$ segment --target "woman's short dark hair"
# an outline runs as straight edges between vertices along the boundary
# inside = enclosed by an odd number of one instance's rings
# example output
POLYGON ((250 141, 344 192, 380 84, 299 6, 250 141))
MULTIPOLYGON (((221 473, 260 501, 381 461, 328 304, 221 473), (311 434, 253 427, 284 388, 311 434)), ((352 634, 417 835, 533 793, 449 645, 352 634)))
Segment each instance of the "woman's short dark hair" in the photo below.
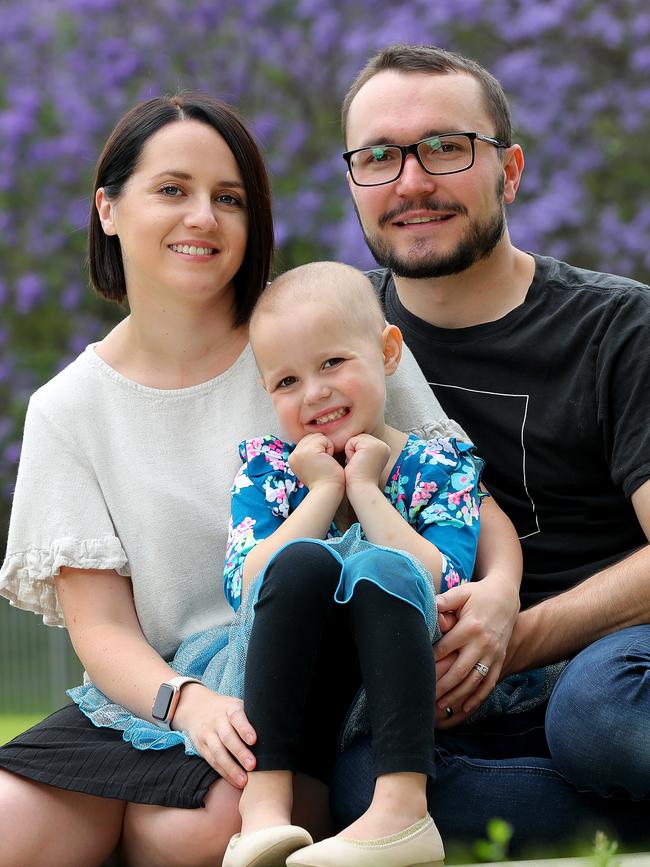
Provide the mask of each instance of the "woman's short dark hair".
POLYGON ((393 71, 403 73, 446 74, 458 73, 471 75, 480 83, 485 99, 485 106, 494 124, 494 136, 508 146, 512 145, 512 122, 508 102, 500 82, 486 69, 477 62, 460 54, 434 46, 401 44, 397 43, 388 46, 370 58, 358 75, 349 89, 343 101, 341 115, 343 138, 347 142, 347 122, 351 103, 359 91, 372 77, 383 71, 393 71))
POLYGON ((270 188, 266 169, 257 144, 236 111, 226 103, 199 92, 185 91, 175 96, 160 96, 138 104, 121 118, 109 137, 99 158, 96 169, 88 233, 88 262, 91 283, 102 296, 119 303, 126 299, 126 285, 119 237, 104 234, 94 200, 97 190, 103 186, 108 200, 117 201, 122 194, 126 183, 137 168, 145 143, 156 133, 168 124, 185 120, 196 120, 210 126, 223 138, 233 154, 242 175, 248 207, 248 238, 243 262, 233 281, 235 289, 236 325, 247 322, 258 296, 268 281, 274 246, 270 188))

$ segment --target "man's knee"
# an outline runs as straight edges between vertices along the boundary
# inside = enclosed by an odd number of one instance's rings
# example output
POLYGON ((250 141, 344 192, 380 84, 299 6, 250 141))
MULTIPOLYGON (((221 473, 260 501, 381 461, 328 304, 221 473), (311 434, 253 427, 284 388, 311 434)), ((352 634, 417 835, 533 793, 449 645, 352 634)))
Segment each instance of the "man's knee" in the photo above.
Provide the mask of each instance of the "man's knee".
POLYGON ((547 739, 554 763, 560 772, 579 790, 596 792, 602 795, 627 794, 634 798, 650 798, 650 728, 647 723, 650 710, 650 626, 639 626, 613 633, 589 646, 574 658, 564 671, 551 697, 546 718, 547 739))

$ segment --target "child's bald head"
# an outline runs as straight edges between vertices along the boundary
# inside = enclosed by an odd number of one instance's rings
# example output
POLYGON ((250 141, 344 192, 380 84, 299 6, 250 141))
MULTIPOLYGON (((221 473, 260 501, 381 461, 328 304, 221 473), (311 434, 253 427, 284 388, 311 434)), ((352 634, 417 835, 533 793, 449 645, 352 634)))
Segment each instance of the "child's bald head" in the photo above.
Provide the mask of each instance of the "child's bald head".
POLYGON ((250 325, 251 340, 254 344, 255 325, 264 314, 281 314, 288 316, 298 312, 303 305, 318 302, 325 305, 340 320, 342 327, 347 325, 359 330, 363 336, 380 338, 385 327, 384 315, 377 297, 370 282, 362 272, 348 265, 336 262, 322 261, 299 266, 276 278, 261 294, 253 312, 250 325))

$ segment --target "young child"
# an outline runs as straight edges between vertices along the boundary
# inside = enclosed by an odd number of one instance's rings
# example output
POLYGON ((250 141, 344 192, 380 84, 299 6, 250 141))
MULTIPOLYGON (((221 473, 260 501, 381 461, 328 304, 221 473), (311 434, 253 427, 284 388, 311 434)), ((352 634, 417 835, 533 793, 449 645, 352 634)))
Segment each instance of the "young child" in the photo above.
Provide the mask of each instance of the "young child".
POLYGON ((240 449, 244 463, 233 485, 232 518, 225 568, 226 596, 235 609, 249 591, 256 602, 245 668, 244 709, 256 733, 256 763, 241 797, 242 832, 231 840, 223 867, 262 865, 366 865, 370 867, 443 864, 444 853, 440 835, 427 812, 426 782, 434 773, 434 662, 430 641, 438 636, 433 592, 471 579, 478 536, 478 482, 482 462, 471 455, 471 445, 448 439, 422 441, 387 426, 384 421, 385 379, 398 367, 403 339, 396 326, 387 326, 369 281, 355 269, 335 263, 316 263, 287 272, 263 292, 251 320, 250 339, 262 380, 289 443, 270 435, 244 442, 240 449), (338 735, 354 696, 363 684, 370 719, 377 777, 373 801, 366 814, 339 835, 311 846, 307 833, 291 824, 292 772, 301 770, 327 783, 334 763, 338 735))
MULTIPOLYGON (((224 576, 226 598, 237 612, 233 625, 190 636, 181 645, 170 665, 184 678, 196 678, 218 693, 244 697, 244 710, 258 737, 251 748, 256 760, 241 797, 242 831, 230 841, 223 867, 261 867, 333 865, 351 867, 438 867, 445 858, 441 838, 427 810, 426 783, 434 774, 435 667, 431 644, 440 637, 434 593, 471 579, 479 533, 478 484, 483 461, 473 456, 471 444, 449 439, 422 440, 389 427, 384 421, 385 381, 398 367, 403 342, 398 328, 387 326, 371 285, 358 270, 341 264, 322 262, 296 268, 277 279, 261 295, 250 322, 250 338, 263 385, 270 395, 286 442, 271 434, 246 441, 239 446, 243 464, 233 484, 230 528, 224 576), (370 809, 340 835, 315 844, 305 829, 291 825, 293 771, 300 771, 329 784, 342 729, 345 737, 371 729, 377 780, 370 809)), ((158 728, 110 701, 90 683, 68 692, 96 725, 116 727, 139 749, 161 749, 183 742, 187 752, 199 752, 187 732, 158 728)))

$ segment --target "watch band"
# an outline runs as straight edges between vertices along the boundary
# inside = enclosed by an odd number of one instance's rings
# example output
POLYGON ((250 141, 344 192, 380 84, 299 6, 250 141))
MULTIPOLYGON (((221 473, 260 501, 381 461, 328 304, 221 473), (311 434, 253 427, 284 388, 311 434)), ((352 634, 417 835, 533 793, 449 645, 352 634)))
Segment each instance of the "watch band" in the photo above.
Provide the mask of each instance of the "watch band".
POLYGON ((180 697, 181 688, 188 683, 200 683, 201 681, 193 677, 177 676, 161 684, 158 690, 152 709, 152 718, 156 725, 165 730, 170 731, 172 722, 180 697))

